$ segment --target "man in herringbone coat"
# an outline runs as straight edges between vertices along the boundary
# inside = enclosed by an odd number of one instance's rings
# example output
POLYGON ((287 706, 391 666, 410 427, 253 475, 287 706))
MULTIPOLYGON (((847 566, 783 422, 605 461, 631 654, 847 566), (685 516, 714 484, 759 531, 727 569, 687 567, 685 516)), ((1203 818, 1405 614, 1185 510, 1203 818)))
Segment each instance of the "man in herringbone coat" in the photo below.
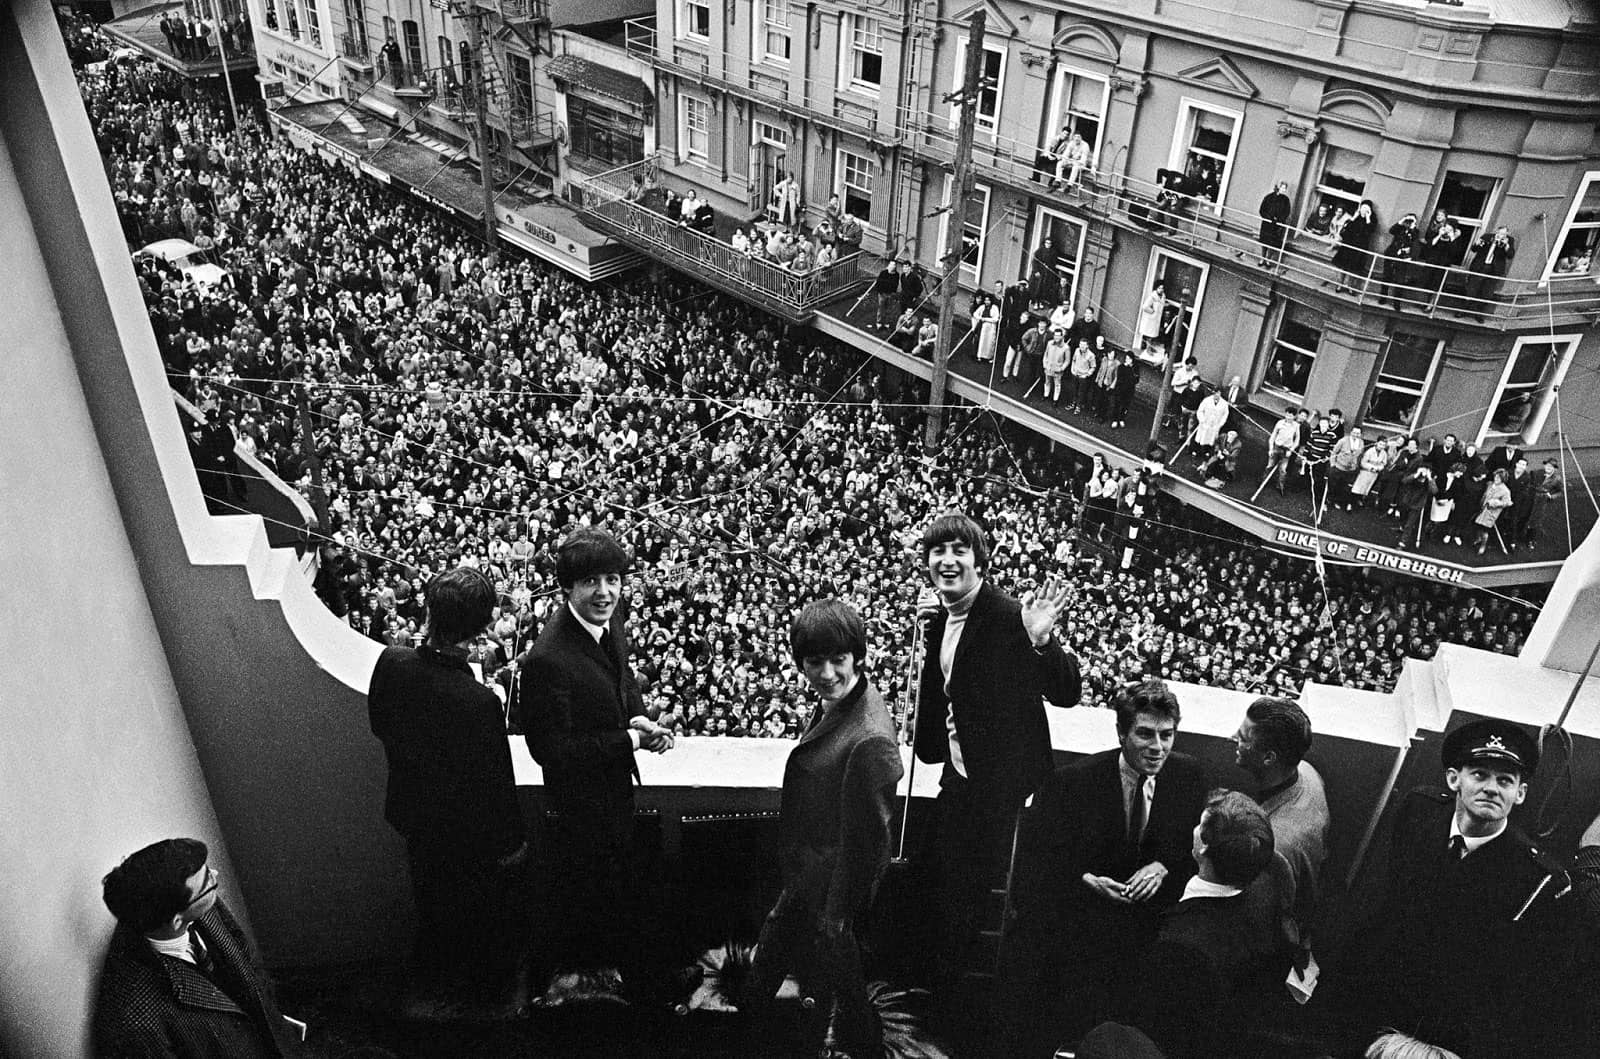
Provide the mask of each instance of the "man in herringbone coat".
POLYGON ((295 1031, 278 1011, 244 933, 218 894, 218 873, 207 865, 208 849, 202 841, 182 838, 162 840, 131 855, 104 878, 104 901, 118 920, 104 965, 94 1019, 94 1054, 102 1059, 261 1059, 302 1055, 295 1031))

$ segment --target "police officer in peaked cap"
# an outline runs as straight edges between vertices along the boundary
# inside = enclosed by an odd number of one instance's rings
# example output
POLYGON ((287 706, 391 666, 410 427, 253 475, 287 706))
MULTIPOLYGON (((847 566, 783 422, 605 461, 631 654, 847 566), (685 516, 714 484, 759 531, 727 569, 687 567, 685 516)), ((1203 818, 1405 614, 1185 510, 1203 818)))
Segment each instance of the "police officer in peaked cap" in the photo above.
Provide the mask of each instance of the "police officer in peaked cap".
POLYGON ((1549 957, 1559 932, 1556 896, 1565 889, 1565 874, 1508 817, 1524 801, 1540 756, 1537 743, 1522 727, 1501 719, 1468 722, 1447 734, 1442 748, 1445 788, 1420 787, 1406 794, 1397 810, 1387 866, 1384 893, 1377 918, 1363 934, 1342 973, 1360 982, 1352 1015, 1364 1033, 1388 1025, 1475 1059, 1532 1055, 1527 1045, 1538 1033, 1537 1003, 1553 965, 1549 957))

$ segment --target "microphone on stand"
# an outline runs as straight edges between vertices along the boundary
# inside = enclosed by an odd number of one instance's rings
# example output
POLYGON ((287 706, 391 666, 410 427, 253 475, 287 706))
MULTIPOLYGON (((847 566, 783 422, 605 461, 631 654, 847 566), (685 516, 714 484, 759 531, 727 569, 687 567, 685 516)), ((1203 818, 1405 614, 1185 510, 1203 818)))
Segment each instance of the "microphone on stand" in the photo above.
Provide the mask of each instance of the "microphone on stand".
POLYGON ((906 791, 903 802, 900 830, 896 853, 891 859, 891 864, 904 865, 908 862, 906 853, 909 813, 913 793, 917 759, 915 746, 916 726, 920 703, 920 678, 927 633, 933 619, 937 616, 938 596, 932 589, 924 589, 918 596, 916 618, 913 624, 911 649, 908 658, 906 680, 906 700, 908 704, 905 719, 905 728, 912 751, 910 765, 906 777, 906 791))

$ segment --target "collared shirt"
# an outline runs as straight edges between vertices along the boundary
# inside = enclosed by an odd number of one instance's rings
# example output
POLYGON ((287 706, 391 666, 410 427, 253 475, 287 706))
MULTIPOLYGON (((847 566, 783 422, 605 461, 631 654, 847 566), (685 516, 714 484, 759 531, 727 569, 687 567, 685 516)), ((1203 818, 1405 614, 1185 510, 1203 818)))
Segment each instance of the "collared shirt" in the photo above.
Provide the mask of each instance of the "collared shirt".
POLYGON ((1237 896, 1243 892, 1241 888, 1221 883, 1207 881, 1197 875, 1190 878, 1179 901, 1184 901, 1193 898, 1227 898, 1237 896))
POLYGON ((1137 791, 1144 798, 1144 817, 1147 829, 1153 804, 1156 782, 1156 776, 1146 776, 1130 766, 1125 757, 1119 756, 1118 761, 1119 772, 1122 782, 1124 817, 1125 822, 1131 820, 1133 801, 1137 791))
POLYGON ((601 641, 602 637, 607 630, 605 626, 593 624, 581 616, 569 602, 567 606, 574 619, 590 634, 598 645, 601 641))
MULTIPOLYGON (((944 689, 948 696, 954 657, 957 651, 967 617, 983 584, 981 578, 973 589, 953 603, 945 603, 947 618, 939 655, 940 666, 944 679, 944 689)), ((967 774, 955 722, 955 713, 953 706, 947 715, 946 723, 949 746, 949 761, 958 774, 965 778, 967 774)))
POLYGON ((1461 836, 1464 844, 1464 850, 1463 857, 1470 855, 1479 848, 1503 834, 1509 823, 1505 820, 1500 821, 1499 827, 1493 834, 1479 837, 1467 836, 1460 830, 1456 819, 1452 816, 1449 844, 1453 845, 1456 836, 1461 836))
POLYGON ((191 942, 193 935, 186 931, 174 939, 158 939, 146 936, 146 940, 154 951, 161 955, 172 957, 197 966, 200 962, 191 942))

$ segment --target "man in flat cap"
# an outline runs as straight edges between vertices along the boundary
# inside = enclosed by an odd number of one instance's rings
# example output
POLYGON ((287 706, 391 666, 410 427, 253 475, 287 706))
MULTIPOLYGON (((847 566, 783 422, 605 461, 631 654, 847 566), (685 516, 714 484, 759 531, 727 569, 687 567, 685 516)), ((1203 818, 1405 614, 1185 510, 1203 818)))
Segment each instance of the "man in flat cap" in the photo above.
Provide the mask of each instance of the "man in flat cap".
POLYGON ((1531 1004, 1543 988, 1555 914, 1551 891, 1565 886, 1565 876, 1508 817, 1524 799, 1540 753, 1534 741, 1520 726, 1490 718, 1463 725, 1445 737, 1442 754, 1447 790, 1422 786, 1406 795, 1398 809, 1388 863, 1387 892, 1344 974, 1359 981, 1357 1019, 1366 1030, 1387 1025, 1477 1059, 1536 1054, 1526 1048, 1538 1029, 1531 1004))

